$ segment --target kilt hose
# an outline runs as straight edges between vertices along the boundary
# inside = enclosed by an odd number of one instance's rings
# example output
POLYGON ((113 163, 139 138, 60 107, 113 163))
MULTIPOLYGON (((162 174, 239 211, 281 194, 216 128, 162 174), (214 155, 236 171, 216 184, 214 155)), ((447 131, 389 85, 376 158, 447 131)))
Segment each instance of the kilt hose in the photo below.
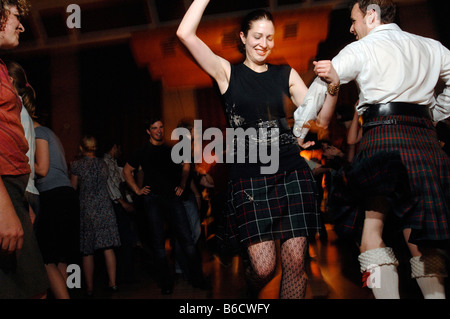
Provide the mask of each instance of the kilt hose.
POLYGON ((364 220, 364 215, 371 198, 383 196, 387 199, 398 222, 399 230, 408 228, 412 230, 410 242, 415 244, 442 241, 447 241, 450 237, 449 223, 450 213, 450 159, 440 146, 435 128, 431 120, 417 117, 397 115, 372 118, 369 122, 396 120, 398 124, 390 125, 380 125, 372 127, 365 132, 359 146, 358 153, 351 164, 343 170, 345 177, 337 180, 343 185, 343 189, 337 190, 334 203, 343 205, 335 210, 337 223, 340 229, 347 233, 354 232, 360 234, 364 220))
POLYGON ((314 236, 321 229, 320 214, 317 201, 317 185, 309 168, 287 172, 281 172, 277 174, 230 181, 228 187, 227 235, 225 234, 235 251, 263 241, 284 240, 296 237, 303 237, 314 236))

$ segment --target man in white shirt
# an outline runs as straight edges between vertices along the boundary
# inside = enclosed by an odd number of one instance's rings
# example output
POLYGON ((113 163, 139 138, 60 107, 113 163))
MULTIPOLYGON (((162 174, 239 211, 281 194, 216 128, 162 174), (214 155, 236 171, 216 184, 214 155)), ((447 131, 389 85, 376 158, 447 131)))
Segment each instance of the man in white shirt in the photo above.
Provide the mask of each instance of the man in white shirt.
MULTIPOLYGON (((359 220, 361 225, 353 224, 348 226, 361 231, 360 257, 361 271, 371 275, 368 281, 376 298, 399 298, 397 267, 398 263, 393 250, 385 245, 382 236, 387 212, 394 214, 399 221, 412 256, 411 261, 412 278, 416 278, 425 298, 445 298, 445 291, 442 278, 446 276, 444 259, 437 252, 436 247, 450 239, 449 225, 450 211, 450 160, 440 147, 433 123, 450 117, 450 51, 437 41, 404 32, 393 22, 396 10, 394 3, 388 0, 356 0, 352 6, 350 31, 358 40, 348 45, 331 61, 339 76, 341 85, 355 80, 360 90, 359 102, 355 109, 363 118, 365 132, 352 168, 347 177, 368 174, 359 180, 371 181, 370 187, 366 189, 364 206, 362 218, 353 218, 353 222, 359 220), (386 161, 379 161, 382 151, 395 163, 396 159, 406 168, 410 189, 411 199, 403 203, 393 200, 392 194, 379 194, 379 190, 390 188, 378 175, 389 165, 386 161), (435 98, 435 87, 439 79, 444 81, 445 87, 442 93, 435 98), (386 201, 370 198, 367 193, 382 195, 386 201), (373 169, 371 173, 360 169, 363 164, 373 169), (376 159, 385 166, 379 169, 375 164, 376 159)), ((307 122, 315 119, 322 106, 328 86, 320 77, 320 73, 316 70, 319 76, 310 87, 303 103, 294 114, 295 121, 294 134, 303 140, 308 132, 307 122)))

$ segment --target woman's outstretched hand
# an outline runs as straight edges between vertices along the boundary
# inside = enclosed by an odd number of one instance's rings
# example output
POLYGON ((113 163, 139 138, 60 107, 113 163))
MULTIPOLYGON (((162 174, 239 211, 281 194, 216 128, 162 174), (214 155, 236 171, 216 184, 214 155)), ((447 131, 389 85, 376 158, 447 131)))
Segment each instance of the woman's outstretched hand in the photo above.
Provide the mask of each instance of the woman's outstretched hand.
POLYGON ((315 142, 313 141, 304 142, 304 139, 300 138, 297 138, 297 141, 300 147, 303 147, 301 148, 306 149, 310 147, 315 145, 315 142))

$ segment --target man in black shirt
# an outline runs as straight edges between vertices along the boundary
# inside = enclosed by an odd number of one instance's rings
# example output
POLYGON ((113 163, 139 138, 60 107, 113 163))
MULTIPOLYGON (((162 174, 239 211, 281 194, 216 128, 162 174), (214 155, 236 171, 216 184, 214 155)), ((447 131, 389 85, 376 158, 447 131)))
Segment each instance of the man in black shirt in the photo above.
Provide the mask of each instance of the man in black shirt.
POLYGON ((149 142, 134 153, 125 165, 123 172, 124 177, 130 187, 138 196, 142 196, 145 212, 148 222, 157 271, 157 276, 163 295, 172 293, 174 284, 165 248, 165 240, 164 223, 168 221, 173 233, 177 238, 187 258, 190 280, 193 286, 203 288, 205 284, 201 268, 201 261, 192 238, 191 232, 185 209, 181 197, 186 186, 187 175, 182 173, 182 166, 173 162, 171 155, 171 147, 164 143, 164 126, 162 121, 158 118, 150 120, 146 131, 149 136, 149 142), (139 187, 134 179, 133 172, 141 166, 144 174, 143 187, 139 187))

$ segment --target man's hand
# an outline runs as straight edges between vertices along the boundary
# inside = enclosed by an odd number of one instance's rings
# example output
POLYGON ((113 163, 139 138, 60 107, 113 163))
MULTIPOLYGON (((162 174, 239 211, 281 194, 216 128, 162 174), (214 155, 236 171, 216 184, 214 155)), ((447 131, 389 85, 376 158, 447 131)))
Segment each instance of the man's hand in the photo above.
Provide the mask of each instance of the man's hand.
POLYGON ((23 242, 23 238, 24 234, 23 229, 21 223, 14 210, 9 212, 5 211, 0 212, 0 248, 2 252, 11 253, 22 248, 23 242))
POLYGON ((0 252, 6 252, 11 253, 22 248, 24 232, 23 231, 22 225, 17 215, 11 200, 1 177, 0 178, 0 252))
POLYGON ((184 191, 184 188, 181 186, 179 186, 175 188, 176 197, 177 195, 178 197, 181 196, 184 191))
POLYGON ((139 196, 144 195, 148 195, 150 192, 151 191, 149 186, 144 186, 146 187, 140 188, 138 187, 135 191, 135 193, 139 196))

